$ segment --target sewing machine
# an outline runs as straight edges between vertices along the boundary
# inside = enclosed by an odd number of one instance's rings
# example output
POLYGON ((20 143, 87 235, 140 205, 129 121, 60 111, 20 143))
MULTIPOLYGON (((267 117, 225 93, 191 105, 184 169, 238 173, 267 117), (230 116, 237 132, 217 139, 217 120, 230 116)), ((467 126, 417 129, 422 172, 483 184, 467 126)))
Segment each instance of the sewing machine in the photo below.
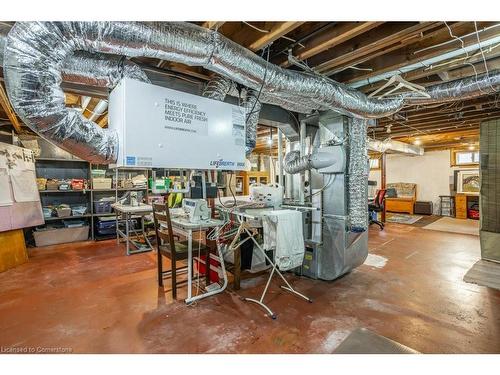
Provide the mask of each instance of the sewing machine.
POLYGON ((210 219, 210 211, 207 204, 207 201, 203 199, 194 199, 184 198, 182 203, 182 207, 188 218, 191 223, 198 223, 210 219))

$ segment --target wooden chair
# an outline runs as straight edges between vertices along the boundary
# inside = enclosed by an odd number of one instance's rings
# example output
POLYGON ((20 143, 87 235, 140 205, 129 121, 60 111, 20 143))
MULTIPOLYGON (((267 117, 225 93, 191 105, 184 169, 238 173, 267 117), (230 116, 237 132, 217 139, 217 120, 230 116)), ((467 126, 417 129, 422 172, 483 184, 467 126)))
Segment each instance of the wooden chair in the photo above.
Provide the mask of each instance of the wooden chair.
MULTIPOLYGON (((163 281, 166 276, 171 275, 172 285, 172 296, 175 300, 177 296, 177 283, 177 274, 186 270, 187 266, 181 268, 177 268, 177 262, 188 259, 188 240, 179 241, 175 241, 174 231, 173 231, 169 208, 166 204, 160 203, 153 203, 153 213, 156 236, 157 248, 158 285, 163 288, 163 281), (163 272, 163 266, 162 262, 163 256, 167 257, 171 263, 171 269, 163 272)), ((209 249, 205 245, 201 244, 201 250, 205 253, 206 259, 209 259, 209 249)), ((193 240, 193 252, 198 250, 200 245, 198 241, 193 240)), ((206 267, 207 273, 208 276, 208 267, 206 267)), ((185 279, 182 283, 186 281, 185 279)))

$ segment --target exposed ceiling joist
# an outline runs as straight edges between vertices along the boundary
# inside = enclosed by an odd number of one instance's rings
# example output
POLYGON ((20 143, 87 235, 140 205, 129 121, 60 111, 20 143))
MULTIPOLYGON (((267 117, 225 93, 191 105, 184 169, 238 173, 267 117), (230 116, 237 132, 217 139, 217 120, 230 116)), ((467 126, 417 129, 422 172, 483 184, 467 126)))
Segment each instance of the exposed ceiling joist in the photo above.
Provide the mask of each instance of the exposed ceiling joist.
POLYGON ((225 22, 226 21, 207 21, 203 23, 202 26, 203 27, 214 30, 216 30, 222 26, 225 22))
MULTIPOLYGON (((343 23, 330 30, 324 32, 308 42, 306 48, 300 48, 300 45, 293 53, 298 60, 304 60, 316 55, 327 50, 347 41, 382 24, 384 22, 346 22, 348 23, 343 23)), ((287 59, 280 66, 286 67, 291 66, 287 59)))
POLYGON ((335 55, 335 57, 329 58, 324 62, 315 67, 316 71, 329 75, 340 67, 350 66, 359 64, 377 56, 383 55, 389 51, 395 50, 415 42, 417 39, 422 37, 422 33, 440 26, 439 22, 424 22, 419 24, 396 23, 389 26, 386 36, 381 38, 379 34, 375 34, 361 42, 358 46, 350 46, 350 50, 343 53, 339 50, 335 55), (399 31, 394 32, 391 30, 399 30, 399 31))
MULTIPOLYGON (((413 65, 420 65, 415 70, 421 67, 423 64, 428 65, 425 61, 435 60, 439 57, 455 51, 459 55, 466 55, 462 51, 461 45, 458 41, 454 44, 445 44, 427 51, 421 55, 415 52, 426 46, 431 46, 439 41, 451 39, 447 29, 439 32, 439 40, 435 34, 433 38, 426 38, 423 43, 417 43, 413 45, 404 52, 398 50, 388 51, 382 55, 370 60, 370 66, 373 70, 369 72, 363 71, 356 71, 344 72, 341 77, 336 77, 344 83, 349 84, 353 84, 358 83, 355 87, 361 87, 366 85, 358 82, 369 81, 381 76, 381 74, 388 74, 392 72, 398 72, 413 65)), ((498 37, 498 30, 494 29, 490 29, 481 34, 481 41, 484 42, 490 39, 498 37)), ((477 45, 477 39, 475 35, 463 38, 465 48, 477 45)), ((457 35, 470 33, 470 23, 467 23, 467 29, 463 25, 462 33, 457 35)))
POLYGON ((21 132, 21 125, 15 113, 12 108, 9 100, 4 88, 3 84, 0 84, 0 105, 3 109, 7 115, 16 132, 19 133, 21 132))
POLYGON ((303 21, 298 22, 294 21, 292 22, 279 22, 275 23, 271 29, 249 45, 248 48, 253 51, 257 51, 265 47, 271 43, 295 29, 304 23, 303 21))
POLYGON ((108 122, 108 113, 106 113, 106 114, 102 116, 102 118, 97 121, 97 123, 100 127, 104 127, 107 126, 108 122))

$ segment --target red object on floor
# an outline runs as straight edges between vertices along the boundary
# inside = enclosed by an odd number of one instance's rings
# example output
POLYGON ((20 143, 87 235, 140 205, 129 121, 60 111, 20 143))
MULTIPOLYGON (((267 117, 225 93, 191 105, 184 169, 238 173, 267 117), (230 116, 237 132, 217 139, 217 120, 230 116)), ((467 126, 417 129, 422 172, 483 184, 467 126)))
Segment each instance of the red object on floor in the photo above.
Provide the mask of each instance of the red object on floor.
MULTIPOLYGON (((209 280, 213 283, 215 283, 219 281, 219 275, 218 270, 220 266, 219 262, 216 259, 210 258, 210 265, 209 280)), ((195 258, 195 266, 197 270, 201 275, 205 275, 206 269, 206 256, 201 254, 199 262, 197 258, 195 258)))
POLYGON ((479 214, 479 210, 471 209, 469 209, 468 212, 468 216, 470 219, 479 220, 480 215, 479 214))

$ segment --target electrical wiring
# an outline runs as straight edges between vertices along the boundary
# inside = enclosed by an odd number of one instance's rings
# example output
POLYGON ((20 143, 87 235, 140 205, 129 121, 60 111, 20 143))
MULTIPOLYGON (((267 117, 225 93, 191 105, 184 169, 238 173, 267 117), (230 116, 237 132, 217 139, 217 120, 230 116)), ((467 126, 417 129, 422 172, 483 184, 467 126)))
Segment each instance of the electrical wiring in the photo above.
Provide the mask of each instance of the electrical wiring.
POLYGON ((485 69, 486 75, 488 78, 488 80, 489 84, 493 91, 494 92, 496 91, 491 84, 490 79, 489 72, 485 56, 482 48, 478 30, 477 27, 477 23, 478 22, 474 21, 474 25, 476 34, 476 38, 478 42, 479 47, 483 61, 485 69))
POLYGON ((225 208, 230 208, 235 207, 237 202, 236 199, 234 192, 233 193, 231 182, 232 184, 232 178, 234 174, 234 172, 229 174, 231 175, 230 176, 228 184, 230 193, 232 194, 233 200, 233 205, 231 206, 227 206, 221 201, 220 192, 221 189, 219 187, 217 190, 218 199, 220 204, 225 208))
POLYGON ((267 51, 267 55, 265 69, 261 86, 260 87, 257 95, 256 100, 253 104, 252 108, 247 115, 246 120, 246 124, 247 126, 251 115, 257 112, 256 110, 255 112, 255 107, 258 101, 260 104, 260 101, 259 101, 266 79, 268 71, 269 60, 270 54, 270 45, 266 46, 267 51))
POLYGON ((256 26, 253 25, 245 21, 242 21, 244 24, 262 33, 269 33, 269 31, 267 30, 261 29, 256 26))
MULTIPOLYGON (((454 35, 450 27, 446 21, 444 21, 444 23, 446 26, 448 30, 451 37, 457 40, 461 43, 461 48, 464 52, 466 54, 466 58, 469 58, 470 56, 468 52, 465 48, 465 44, 462 38, 458 37, 459 36, 454 35)), ((478 74, 476 69, 474 65, 471 64, 472 67, 475 75, 476 83, 478 80, 478 74)), ((487 94, 485 93, 484 93, 479 85, 477 85, 479 89, 479 91, 483 93, 483 94, 487 94)))

